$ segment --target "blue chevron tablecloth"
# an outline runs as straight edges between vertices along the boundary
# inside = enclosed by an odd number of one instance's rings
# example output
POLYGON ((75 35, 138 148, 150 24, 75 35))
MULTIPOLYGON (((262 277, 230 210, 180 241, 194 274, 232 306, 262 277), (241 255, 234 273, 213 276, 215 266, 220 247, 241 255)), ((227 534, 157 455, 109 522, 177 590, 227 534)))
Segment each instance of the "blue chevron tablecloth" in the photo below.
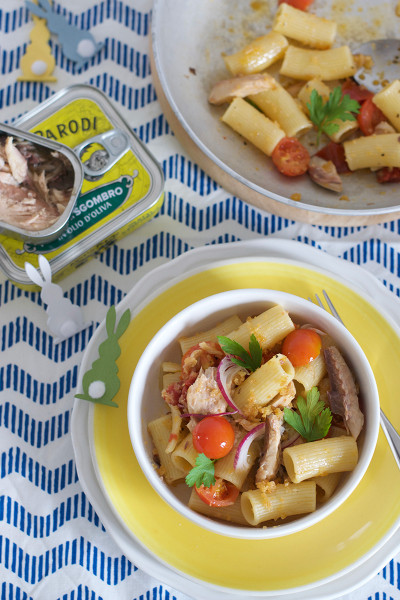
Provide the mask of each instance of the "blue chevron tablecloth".
MULTIPOLYGON (((159 214, 151 221, 75 271, 61 282, 65 295, 81 305, 94 323, 82 333, 57 345, 46 328, 46 317, 38 294, 21 291, 0 274, 0 432, 0 597, 5 600, 140 600, 188 600, 187 596, 142 571, 125 556, 107 532, 83 491, 76 471, 71 436, 71 416, 80 362, 88 341, 110 305, 118 302, 144 274, 193 248, 267 237, 294 240, 360 265, 380 281, 396 296, 400 296, 400 220, 368 227, 337 228, 309 225, 281 218, 259 210, 228 194, 198 168, 178 143, 162 113, 153 85, 148 54, 152 0, 64 0, 53 3, 73 24, 91 30, 96 39, 105 41, 104 49, 79 73, 61 53, 56 38, 50 41, 56 63, 56 82, 47 84, 19 82, 20 61, 28 42, 32 22, 22 0, 0 0, 0 50, 1 54, 0 121, 11 123, 57 90, 75 83, 88 83, 104 91, 161 164, 165 175, 165 202, 159 214)), ((347 600, 400 600, 400 555, 396 555, 378 574, 356 590, 341 597, 347 600)))

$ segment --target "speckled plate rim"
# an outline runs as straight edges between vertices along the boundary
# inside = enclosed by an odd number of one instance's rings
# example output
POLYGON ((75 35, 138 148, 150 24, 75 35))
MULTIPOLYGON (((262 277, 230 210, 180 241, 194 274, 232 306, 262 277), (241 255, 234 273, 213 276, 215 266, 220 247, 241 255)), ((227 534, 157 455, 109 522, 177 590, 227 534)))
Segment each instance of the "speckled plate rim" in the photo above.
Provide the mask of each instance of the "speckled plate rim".
MULTIPOLYGON (((300 257, 304 259, 308 259, 308 264, 302 266, 318 270, 326 274, 326 269, 320 269, 321 262, 328 267, 327 263, 331 263, 332 272, 336 271, 344 274, 343 261, 329 256, 325 254, 321 255, 321 251, 310 248, 297 242, 284 241, 280 240, 258 240, 251 242, 240 242, 232 244, 222 245, 219 249, 218 256, 221 260, 229 256, 230 260, 235 253, 241 260, 245 260, 245 255, 252 256, 259 254, 259 260, 266 259, 267 255, 270 261, 274 254, 276 257, 285 258, 283 255, 300 257), (320 266, 312 265, 313 262, 320 266), (320 260, 324 257, 323 261, 320 260)), ((364 285, 369 275, 369 288, 376 295, 376 287, 380 287, 381 296, 380 300, 381 304, 386 304, 388 311, 393 304, 394 297, 371 276, 355 265, 344 263, 350 271, 351 279, 354 283, 358 278, 364 285)), ((210 253, 213 249, 208 248, 192 251, 174 261, 175 272, 180 273, 190 270, 189 265, 192 269, 196 265, 201 270, 199 263, 209 264, 210 260, 210 253), (182 262, 184 262, 186 269, 182 269, 182 262)), ((394 532, 391 530, 379 546, 385 544, 391 537, 394 532)), ((274 590, 273 595, 287 595, 288 591, 274 590)), ((355 569, 352 564, 347 571, 351 572, 355 569)), ((255 592, 256 595, 265 595, 266 592, 255 592)), ((152 295, 158 295, 160 288, 158 284, 157 291, 152 295)), ((241 593, 243 590, 232 590, 232 592, 241 593)), ((176 282, 170 280, 167 287, 176 282)), ((345 575, 343 570, 340 572, 341 578, 345 575)), ((360 585, 354 581, 349 585, 360 585)), ((334 597, 336 593, 330 593, 329 597, 334 597)), ((380 550, 375 546, 374 553, 380 550)), ((316 585, 320 588, 320 583, 316 581, 316 585)), ((290 597, 293 597, 293 591, 290 591, 290 597)), ((363 561, 368 559, 368 556, 364 556, 363 561)), ((181 279, 185 275, 182 275, 176 279, 181 279)), ((123 307, 124 300, 121 304, 121 311, 123 307)), ((146 303, 150 299, 147 295, 146 303)), ((382 556, 382 563, 386 561, 382 556)), ((215 247, 213 257, 215 257, 215 247)), ((371 571, 368 572, 371 577, 371 571)), ((365 289, 365 285, 361 286, 365 289)), ((76 407, 80 406, 77 403, 76 407)), ((104 495, 104 488, 102 492, 104 495)))

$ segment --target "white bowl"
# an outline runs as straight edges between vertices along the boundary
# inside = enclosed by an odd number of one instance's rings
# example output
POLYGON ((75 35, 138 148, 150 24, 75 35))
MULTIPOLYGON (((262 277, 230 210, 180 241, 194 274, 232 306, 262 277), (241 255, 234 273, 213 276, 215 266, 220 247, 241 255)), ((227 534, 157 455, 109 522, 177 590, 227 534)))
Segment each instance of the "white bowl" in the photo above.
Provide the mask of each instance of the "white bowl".
POLYGON ((170 506, 199 526, 220 534, 237 538, 252 539, 262 539, 280 537, 310 527, 337 509, 355 489, 365 473, 371 460, 377 440, 379 427, 379 401, 376 383, 370 366, 360 346, 344 326, 324 310, 304 299, 287 293, 264 289, 239 289, 210 296, 191 305, 176 315, 162 327, 147 346, 136 367, 131 383, 128 400, 128 424, 133 449, 145 476, 156 491, 170 506), (171 488, 161 479, 154 467, 152 450, 153 444, 147 430, 148 422, 166 413, 166 406, 161 397, 160 376, 162 362, 167 361, 180 362, 181 353, 178 338, 211 328, 231 315, 236 314, 243 318, 259 314, 275 304, 281 304, 298 323, 309 323, 331 335, 338 345, 360 386, 361 407, 365 417, 364 429, 358 439, 359 457, 357 465, 353 471, 345 474, 332 497, 312 513, 299 517, 292 521, 271 527, 244 527, 211 519, 195 512, 186 505, 191 491, 184 483, 171 488))

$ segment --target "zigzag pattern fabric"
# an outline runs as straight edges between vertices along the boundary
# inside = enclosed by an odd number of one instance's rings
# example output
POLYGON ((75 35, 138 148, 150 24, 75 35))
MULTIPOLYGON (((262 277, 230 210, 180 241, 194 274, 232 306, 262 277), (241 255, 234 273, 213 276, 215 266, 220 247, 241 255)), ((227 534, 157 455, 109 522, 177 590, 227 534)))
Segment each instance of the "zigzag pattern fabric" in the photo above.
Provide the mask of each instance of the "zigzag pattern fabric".
MULTIPOLYGON (((0 274, 0 598, 9 600, 189 600, 185 594, 166 585, 139 569, 127 559, 105 529, 83 491, 76 471, 71 436, 71 416, 81 360, 90 338, 112 304, 117 304, 145 273, 194 248, 212 244, 218 258, 218 244, 271 237, 297 241, 361 266, 375 276, 396 296, 400 296, 400 221, 366 227, 332 227, 303 224, 266 213, 247 204, 222 189, 194 163, 175 138, 158 104, 150 70, 149 43, 152 0, 81 0, 77 2, 54 0, 54 7, 76 26, 91 31, 96 40, 105 42, 103 50, 80 72, 63 55, 54 35, 51 39, 51 49, 56 61, 56 84, 47 84, 18 81, 21 59, 26 49, 32 24, 31 17, 22 0, 0 0, 0 120, 9 124, 60 89, 76 83, 88 83, 105 92, 161 165, 165 176, 165 202, 157 217, 75 271, 61 282, 65 295, 81 306, 92 322, 87 329, 67 340, 57 344, 47 329, 45 312, 39 294, 21 290, 0 274)), ((367 584, 343 597, 350 600, 384 600, 400 598, 400 555, 397 555, 367 584)))

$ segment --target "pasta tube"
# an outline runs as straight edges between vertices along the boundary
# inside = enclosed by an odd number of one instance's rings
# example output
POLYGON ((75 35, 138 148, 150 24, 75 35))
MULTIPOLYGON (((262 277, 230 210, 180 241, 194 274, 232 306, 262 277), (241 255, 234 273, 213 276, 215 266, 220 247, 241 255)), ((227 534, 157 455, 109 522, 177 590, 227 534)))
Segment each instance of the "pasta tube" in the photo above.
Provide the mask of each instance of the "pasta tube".
POLYGON ((278 484, 273 490, 266 492, 259 490, 250 490, 242 493, 241 500, 241 505, 243 514, 249 524, 255 526, 265 521, 280 519, 295 515, 313 512, 316 507, 316 486, 315 481, 310 481, 299 484, 278 484))
POLYGON ((221 323, 211 329, 204 332, 198 333, 188 337, 183 337, 179 338, 181 349, 183 355, 192 347, 202 342, 217 341, 217 336, 223 336, 230 332, 231 330, 240 326, 242 322, 238 315, 233 315, 221 323))
POLYGON ((348 46, 344 46, 327 50, 312 50, 304 49, 293 46, 289 46, 285 54, 280 71, 281 74, 295 79, 308 80, 315 78, 323 79, 327 81, 345 78, 352 76, 356 70, 354 59, 348 46))
POLYGON ((290 478, 295 484, 307 479, 332 473, 351 471, 356 467, 358 459, 358 448, 355 439, 351 436, 341 436, 333 438, 327 438, 290 447, 284 449, 283 454, 283 463, 290 478))
POLYGON ((244 517, 241 508, 240 497, 239 495, 234 504, 222 507, 209 506, 201 500, 195 490, 193 488, 188 504, 189 508, 195 511, 211 518, 219 519, 233 523, 243 525, 248 525, 247 521, 244 517))
POLYGON ((294 368, 288 358, 281 354, 277 354, 254 372, 240 385, 236 389, 234 395, 234 402, 246 415, 250 416, 257 413, 259 409, 265 406, 284 388, 292 381, 294 373, 294 368))
POLYGON ((277 84, 275 89, 262 92, 249 96, 249 98, 264 114, 272 120, 277 122, 289 137, 298 136, 307 132, 312 128, 312 124, 301 109, 295 99, 281 86, 277 84))
POLYGON ((259 149, 270 157, 278 142, 285 136, 285 132, 277 124, 273 122, 243 99, 239 98, 235 98, 222 116, 222 121, 253 144, 259 149))
POLYGON ((179 480, 183 479, 185 475, 185 471, 175 464, 172 460, 170 454, 166 453, 166 449, 169 441, 172 428, 172 417, 170 413, 148 423, 148 430, 152 438, 155 447, 158 453, 163 475, 167 483, 170 484, 179 480))
POLYGON ((256 39, 237 53, 225 56, 224 59, 226 66, 231 73, 235 75, 244 75, 256 73, 263 71, 276 61, 282 58, 289 44, 284 36, 276 32, 271 32, 266 35, 256 39))
POLYGON ((391 134, 371 135, 358 138, 343 143, 346 161, 351 171, 366 168, 400 167, 400 137, 398 133, 389 133, 391 134))
POLYGON ((234 468, 234 460, 237 448, 240 442, 240 439, 235 445, 228 455, 218 460, 215 464, 215 476, 228 481, 235 485, 240 490, 241 490, 246 479, 260 452, 260 446, 258 442, 254 441, 248 450, 246 463, 240 468, 238 467, 234 468))
POLYGON ((198 453, 193 445, 193 439, 192 434, 190 431, 177 446, 171 455, 171 460, 176 469, 178 469, 186 474, 195 466, 196 460, 198 453))
POLYGON ((294 323, 285 309, 281 305, 276 305, 257 316, 246 320, 240 327, 229 333, 227 337, 241 344, 244 348, 248 348, 249 344, 250 336, 254 334, 263 350, 271 348, 295 329, 294 323))
POLYGON ((337 25, 334 21, 319 17, 315 15, 293 7, 286 3, 282 3, 279 8, 276 14, 272 29, 274 31, 296 40, 311 48, 322 49, 330 48, 334 41, 337 29, 337 25))
POLYGON ((395 80, 384 88, 384 89, 376 94, 372 99, 373 103, 380 109, 397 131, 400 131, 400 80, 395 80))
POLYGON ((326 373, 326 366, 322 351, 314 360, 307 364, 307 365, 295 368, 294 380, 300 382, 304 387, 305 391, 309 391, 313 387, 318 385, 326 373))
POLYGON ((178 382, 180 379, 180 372, 168 372, 170 373, 165 373, 162 378, 162 381, 163 389, 167 388, 167 387, 173 383, 178 382))
POLYGON ((334 492, 342 476, 342 473, 331 473, 331 474, 324 476, 313 478, 317 486, 317 499, 322 502, 324 502, 330 498, 334 492))

